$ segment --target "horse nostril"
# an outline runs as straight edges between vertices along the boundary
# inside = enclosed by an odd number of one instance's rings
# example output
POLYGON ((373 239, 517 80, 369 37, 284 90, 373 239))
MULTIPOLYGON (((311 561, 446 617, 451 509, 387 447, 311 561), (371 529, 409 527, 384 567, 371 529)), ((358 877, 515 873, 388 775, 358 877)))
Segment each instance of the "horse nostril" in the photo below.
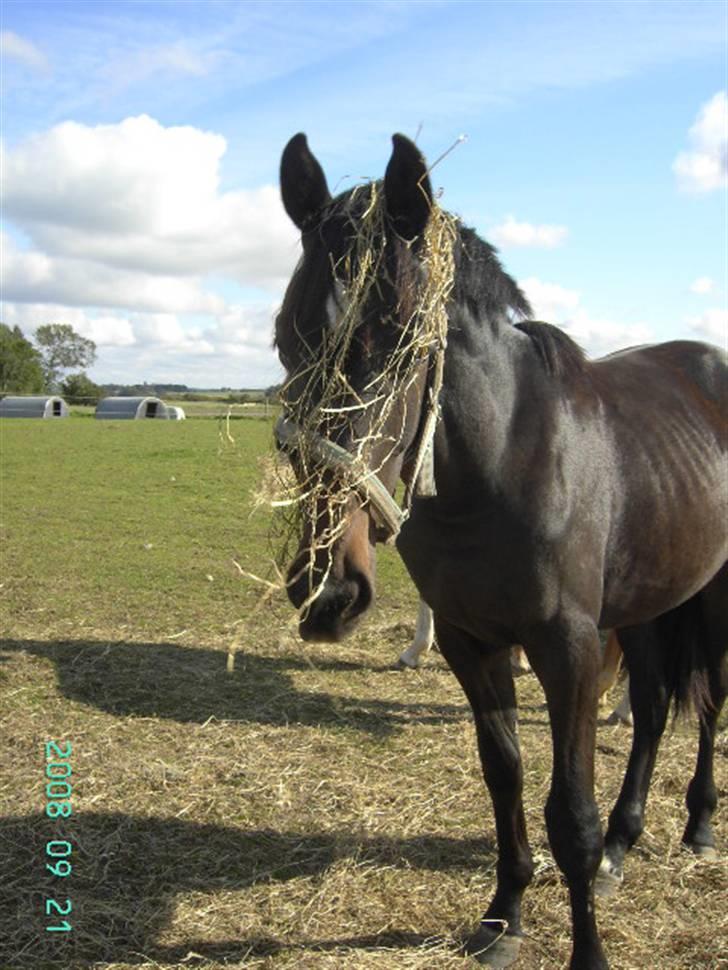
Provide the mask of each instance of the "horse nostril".
POLYGON ((286 578, 286 590, 289 600, 296 609, 300 609, 315 587, 316 580, 307 559, 296 559, 289 569, 286 578))
POLYGON ((351 620, 359 616, 367 610, 371 604, 373 597, 372 585, 366 574, 357 572, 347 579, 347 591, 351 594, 351 599, 343 611, 342 616, 347 620, 351 620))

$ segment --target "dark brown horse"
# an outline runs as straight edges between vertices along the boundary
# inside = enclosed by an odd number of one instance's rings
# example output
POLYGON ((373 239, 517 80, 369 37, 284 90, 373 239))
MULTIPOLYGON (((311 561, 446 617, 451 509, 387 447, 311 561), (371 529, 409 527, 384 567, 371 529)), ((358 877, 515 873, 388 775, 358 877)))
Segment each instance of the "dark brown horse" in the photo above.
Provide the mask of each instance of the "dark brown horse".
POLYGON ((521 799, 522 777, 509 646, 521 643, 547 697, 553 742, 553 776, 545 811, 551 848, 569 887, 573 925, 572 969, 599 970, 607 966, 595 922, 594 885, 604 848, 603 878, 618 879, 624 854, 640 833, 650 775, 671 698, 695 703, 701 716, 699 764, 688 792, 689 819, 683 840, 697 851, 711 851, 710 817, 715 805, 712 756, 716 720, 727 690, 721 661, 728 643, 728 444, 726 355, 715 347, 684 341, 637 348, 590 362, 568 336, 548 324, 517 322, 529 315, 529 305, 490 247, 434 203, 426 165, 414 143, 397 134, 385 178, 331 198, 322 169, 299 133, 287 145, 281 163, 282 196, 287 212, 302 232, 303 252, 276 322, 276 344, 289 376, 278 440, 289 452, 309 503, 288 587, 305 639, 339 640, 373 602, 375 541, 398 532, 397 546, 422 597, 433 609, 439 646, 472 705, 485 780, 494 806, 499 852, 495 893, 467 949, 494 966, 512 962, 521 939, 520 900, 534 873, 521 799), (604 843, 593 787, 600 628, 618 627, 630 675, 636 741, 625 782, 604 843), (428 317, 442 266, 443 226, 450 228, 451 287, 443 287, 446 336, 428 317), (387 501, 400 477, 409 484, 406 521, 387 501))

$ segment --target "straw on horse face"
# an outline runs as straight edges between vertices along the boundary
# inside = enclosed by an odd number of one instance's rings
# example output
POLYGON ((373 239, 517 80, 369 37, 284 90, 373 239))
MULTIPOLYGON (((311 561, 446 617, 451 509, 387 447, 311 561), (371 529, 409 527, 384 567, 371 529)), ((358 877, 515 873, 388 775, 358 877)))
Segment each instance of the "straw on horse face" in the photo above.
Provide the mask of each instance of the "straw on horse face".
MULTIPOLYGON (((433 203, 421 253, 407 262, 395 280, 387 277, 387 245, 407 246, 408 242, 385 233, 385 210, 381 182, 356 187, 348 197, 345 215, 349 246, 339 258, 331 257, 332 291, 327 302, 327 320, 318 345, 309 346, 303 336, 306 357, 282 391, 283 413, 277 432, 279 443, 295 462, 296 480, 282 475, 280 492, 271 504, 286 514, 288 535, 297 541, 303 533, 313 537, 308 549, 308 559, 288 581, 294 584, 304 572, 312 578, 303 611, 317 598, 329 575, 336 543, 346 530, 352 501, 369 505, 380 526, 393 536, 407 511, 412 489, 407 494, 402 514, 387 504, 388 495, 378 482, 379 473, 399 445, 399 428, 392 429, 392 412, 408 402, 411 389, 422 379, 423 369, 432 353, 444 353, 447 330, 447 305, 454 278, 453 247, 456 220, 433 203), (349 378, 353 354, 362 354, 362 325, 384 277, 397 296, 393 309, 381 323, 392 331, 386 360, 356 389, 349 378)), ((436 413, 437 387, 432 388, 432 413, 436 413)), ((416 479, 422 458, 414 463, 411 478, 416 479)), ((325 215, 318 231, 326 232, 325 215)), ((399 425, 408 419, 405 411, 399 425)))

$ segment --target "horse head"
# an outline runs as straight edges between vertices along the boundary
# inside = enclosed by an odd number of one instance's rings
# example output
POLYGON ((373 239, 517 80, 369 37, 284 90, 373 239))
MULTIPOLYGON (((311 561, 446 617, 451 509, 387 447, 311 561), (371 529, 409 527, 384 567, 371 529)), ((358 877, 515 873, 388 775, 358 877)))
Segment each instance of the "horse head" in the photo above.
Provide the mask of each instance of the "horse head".
POLYGON ((300 543, 287 577, 288 596, 301 614, 300 633, 307 640, 340 640, 374 600, 375 542, 394 538, 404 517, 392 497, 400 478, 411 482, 422 462, 423 427, 436 402, 428 410, 428 388, 435 358, 444 351, 447 286, 439 285, 429 253, 436 245, 447 250, 447 217, 437 218, 425 162, 417 147, 402 135, 393 136, 393 151, 383 181, 364 183, 332 199, 321 166, 310 151, 304 134, 298 134, 286 145, 281 162, 281 192, 286 211, 301 232, 302 256, 289 284, 275 326, 275 343, 287 374, 276 438, 291 460, 298 484, 297 506, 300 543))

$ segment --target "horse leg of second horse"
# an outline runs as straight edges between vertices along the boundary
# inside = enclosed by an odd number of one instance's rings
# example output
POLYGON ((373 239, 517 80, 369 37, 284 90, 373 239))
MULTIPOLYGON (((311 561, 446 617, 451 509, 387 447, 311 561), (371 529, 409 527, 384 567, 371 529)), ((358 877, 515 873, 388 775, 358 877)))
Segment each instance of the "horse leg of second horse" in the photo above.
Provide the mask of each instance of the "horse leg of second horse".
POLYGON ((434 625, 432 611, 424 601, 420 600, 414 638, 409 647, 399 656, 399 664, 411 668, 418 668, 421 655, 427 652, 431 647, 434 640, 434 625))
POLYGON ((616 682, 622 662, 622 650, 615 630, 610 630, 605 646, 602 661, 602 666, 599 674, 598 691, 600 698, 600 703, 606 703, 606 694, 616 682))

